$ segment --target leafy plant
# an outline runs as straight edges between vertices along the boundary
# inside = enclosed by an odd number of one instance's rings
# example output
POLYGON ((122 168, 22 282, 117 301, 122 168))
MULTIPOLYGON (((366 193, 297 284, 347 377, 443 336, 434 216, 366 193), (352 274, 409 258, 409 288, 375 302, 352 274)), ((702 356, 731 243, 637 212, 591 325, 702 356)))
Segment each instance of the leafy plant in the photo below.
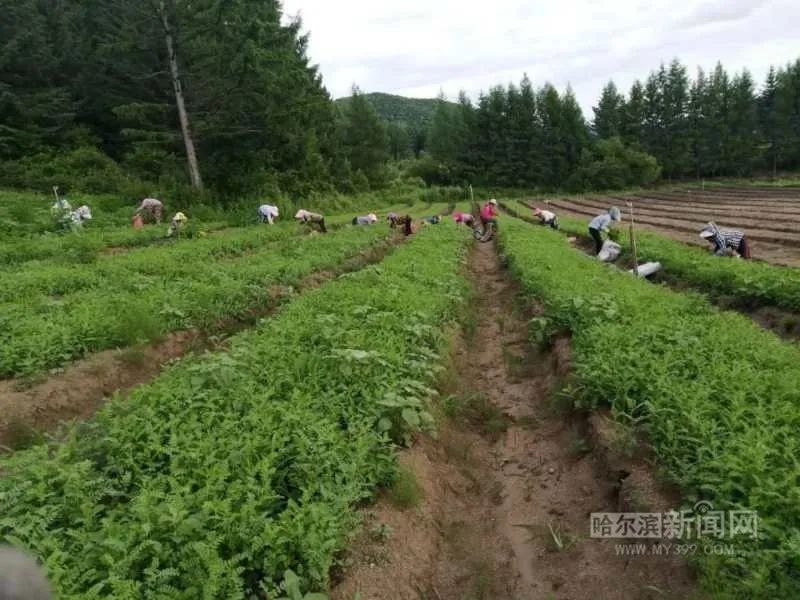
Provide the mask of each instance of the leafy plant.
MULTIPOLYGON (((701 556, 696 559, 708 584, 727 597, 794 597, 800 594, 800 582, 788 557, 798 550, 796 533, 785 525, 800 520, 800 503, 794 483, 800 473, 796 457, 800 454, 798 406, 800 402, 800 348, 754 326, 750 320, 738 314, 718 311, 699 295, 678 293, 609 268, 568 247, 560 234, 507 217, 500 228, 500 242, 524 291, 544 303, 549 317, 570 327, 573 375, 569 397, 584 409, 610 404, 614 417, 645 431, 661 467, 682 490, 687 505, 702 499, 712 502, 716 510, 750 510, 759 513, 759 537, 730 540, 738 552, 731 556, 701 556), (600 288, 606 297, 596 295, 600 288)), ((735 269, 734 262, 715 259, 720 279, 735 269)))
MULTIPOLYGON (((67 599, 91 597, 249 598, 255 596, 301 598, 310 591, 327 589, 330 570, 357 523, 354 507, 391 481, 396 470, 396 446, 377 425, 387 412, 408 428, 403 412, 410 397, 419 416, 437 375, 436 363, 447 342, 441 331, 456 315, 468 288, 460 272, 469 232, 448 223, 420 232, 377 265, 326 284, 285 304, 276 316, 228 340, 228 350, 184 359, 124 398, 114 398, 89 421, 70 429, 63 444, 35 446, 0 459, 0 541, 26 547, 43 560, 58 596, 67 599), (381 405, 393 392, 398 405, 381 405)), ((370 239, 369 228, 349 228, 353 236, 338 232, 286 250, 281 266, 299 274, 314 260, 328 261, 336 251, 370 239), (297 264, 284 257, 300 255, 297 264)), ((226 303, 234 304, 229 288, 226 303)), ((193 298, 205 309, 205 299, 193 298)))

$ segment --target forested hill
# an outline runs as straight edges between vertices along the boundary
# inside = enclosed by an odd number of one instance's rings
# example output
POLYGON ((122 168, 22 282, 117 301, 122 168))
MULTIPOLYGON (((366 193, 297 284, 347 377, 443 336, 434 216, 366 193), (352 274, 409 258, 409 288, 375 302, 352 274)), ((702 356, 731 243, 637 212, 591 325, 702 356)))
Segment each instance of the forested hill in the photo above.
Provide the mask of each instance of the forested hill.
MULTIPOLYGON (((434 99, 423 99, 411 98, 383 93, 370 93, 363 95, 373 106, 380 117, 387 122, 400 124, 404 123, 409 130, 425 130, 430 122, 438 101, 434 99)), ((346 105, 350 100, 350 96, 336 100, 339 105, 346 105)))

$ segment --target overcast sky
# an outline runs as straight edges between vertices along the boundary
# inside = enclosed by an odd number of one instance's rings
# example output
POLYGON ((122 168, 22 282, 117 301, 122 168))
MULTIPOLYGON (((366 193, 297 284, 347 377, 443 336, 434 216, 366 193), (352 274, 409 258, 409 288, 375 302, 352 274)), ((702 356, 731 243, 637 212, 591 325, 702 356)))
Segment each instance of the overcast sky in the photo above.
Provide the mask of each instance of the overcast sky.
POLYGON ((779 65, 800 58, 800 0, 552 0, 494 0, 487 2, 464 0, 283 0, 286 16, 302 16, 304 29, 311 33, 310 54, 313 63, 319 64, 327 87, 334 97, 346 96, 354 82, 365 92, 378 91, 416 97, 435 97, 441 89, 451 99, 463 88, 473 98, 496 83, 518 82, 526 71, 537 87, 548 80, 560 89, 571 83, 588 119, 603 84, 611 77, 626 92, 635 78, 643 78, 661 63, 677 57, 694 73, 698 65, 710 70, 719 59, 731 71, 749 68, 759 84, 771 64, 779 65))

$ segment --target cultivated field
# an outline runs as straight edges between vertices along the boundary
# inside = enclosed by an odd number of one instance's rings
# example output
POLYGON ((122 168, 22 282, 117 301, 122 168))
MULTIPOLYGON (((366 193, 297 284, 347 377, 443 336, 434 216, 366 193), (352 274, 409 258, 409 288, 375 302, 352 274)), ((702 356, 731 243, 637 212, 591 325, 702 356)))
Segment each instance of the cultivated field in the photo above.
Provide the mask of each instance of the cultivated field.
POLYGON ((800 266, 800 188, 738 187, 711 187, 704 189, 696 188, 642 193, 634 195, 567 197, 548 199, 551 208, 560 214, 586 218, 593 216, 612 205, 617 205, 624 209, 627 202, 633 202, 638 223, 642 228, 660 232, 679 240, 698 245, 704 243, 697 235, 707 221, 714 221, 723 228, 732 228, 744 230, 752 242, 754 257, 776 264, 800 266))
MULTIPOLYGON (((503 214, 494 243, 477 243, 471 231, 449 219, 425 225, 422 218, 468 207, 445 202, 387 206, 375 226, 352 226, 352 214, 330 215, 325 236, 291 222, 245 226, 215 213, 183 239, 167 240, 154 228, 132 233, 111 213, 79 234, 52 235, 19 207, 6 212, 11 232, 22 217, 31 227, 0 242, 0 324, 0 541, 26 549, 41 561, 59 598, 81 598, 447 598, 788 598, 800 595, 795 524, 800 518, 797 458, 800 348, 734 311, 719 309, 721 294, 739 308, 772 307, 790 320, 800 311, 800 271, 763 262, 719 258, 669 237, 681 230, 641 231, 639 257, 663 262, 662 280, 643 281, 585 255, 586 218, 625 197, 552 201, 563 218, 560 232, 503 214), (590 512, 699 515, 699 501, 726 513, 757 512, 760 530, 693 540, 694 551, 656 558, 619 553, 620 540, 589 538, 590 512), (382 218, 390 209, 415 217, 414 233, 406 237, 382 218)), ((687 241, 708 218, 733 227, 757 214, 748 191, 714 189, 695 204, 674 191, 635 199, 642 220, 655 230, 674 204, 685 217, 687 241)), ((789 192, 757 190, 758 206, 800 214, 789 192)), ((790 226, 769 222, 786 250, 800 250, 790 226)), ((528 204, 509 200, 506 211, 530 219, 528 204)), ((622 266, 627 268, 630 250, 623 236, 622 266)))

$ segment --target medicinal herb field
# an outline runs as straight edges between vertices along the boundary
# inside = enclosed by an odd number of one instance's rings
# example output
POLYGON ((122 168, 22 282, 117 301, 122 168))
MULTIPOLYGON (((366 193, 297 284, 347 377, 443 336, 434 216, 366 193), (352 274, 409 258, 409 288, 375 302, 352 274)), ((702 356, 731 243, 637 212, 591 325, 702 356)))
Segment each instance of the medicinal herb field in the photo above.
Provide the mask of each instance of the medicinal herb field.
POLYGON ((706 589, 718 597, 743 598, 792 598, 800 595, 797 558, 800 554, 800 489, 799 442, 800 418, 800 349, 764 331, 739 314, 719 312, 699 296, 679 293, 634 278, 570 248, 563 235, 510 218, 501 219, 501 247, 525 292, 543 301, 548 320, 535 322, 536 332, 547 335, 562 329, 572 332, 575 404, 588 409, 607 404, 621 421, 642 426, 662 466, 683 491, 687 506, 701 499, 711 501, 717 510, 758 511, 760 539, 734 538, 737 556, 697 556, 706 589))
MULTIPOLYGON (((330 268, 394 234, 384 222, 371 227, 344 226, 349 217, 333 217, 330 223, 335 230, 325 235, 303 235, 307 229, 294 223, 233 229, 208 238, 185 240, 104 257, 86 264, 60 264, 54 261, 25 263, 25 268, 10 270, 0 280, 0 377, 33 374, 65 363, 90 352, 147 341, 174 330, 212 325, 221 318, 237 317, 268 302, 271 284, 292 284, 316 270, 330 268)), ((446 210, 446 204, 409 207, 410 214, 434 214, 446 210)))
POLYGON ((350 228, 323 236, 297 237, 290 234, 296 229, 285 226, 271 230, 254 228, 238 236, 226 236, 168 247, 138 250, 124 256, 112 257, 85 268, 56 266, 24 271, 4 277, 0 286, 0 326, 0 377, 27 374, 58 365, 93 351, 149 340, 172 330, 209 325, 223 317, 234 317, 268 301, 270 284, 291 284, 315 270, 334 266, 389 235, 388 227, 350 228), (269 244, 267 239, 285 235, 284 243, 269 244))
MULTIPOLYGON (((679 281, 716 296, 727 296, 746 306, 774 306, 795 311, 800 310, 800 269, 778 266, 759 261, 747 261, 714 256, 706 249, 687 245, 659 234, 636 229, 637 255, 640 263, 651 261, 661 262, 664 267, 662 275, 668 279, 679 281)), ((559 216, 560 230, 568 234, 588 238, 588 220, 559 216)), ((616 225, 615 239, 630 256, 631 251, 628 231, 627 214, 623 212, 623 223, 616 225)), ((531 217, 530 209, 524 203, 512 201, 505 203, 512 212, 524 217, 531 217)))
POLYGON ((380 263, 301 296, 255 330, 233 338, 228 352, 183 361, 149 384, 138 389, 125 401, 111 401, 92 421, 75 429, 63 445, 33 447, 0 461, 0 539, 25 546, 42 559, 61 598, 249 598, 258 593, 274 598, 286 568, 300 574, 305 589, 325 589, 335 553, 343 548, 354 523, 354 503, 371 496, 376 486, 391 479, 394 468, 392 443, 431 422, 424 408, 445 342, 443 330, 458 312, 466 289, 460 273, 470 235, 467 229, 444 224, 426 228, 380 263))
POLYGON ((612 205, 625 206, 628 201, 634 203, 640 226, 677 240, 702 245, 697 233, 707 221, 714 221, 724 228, 742 229, 746 231, 752 243, 754 253, 767 262, 800 267, 800 187, 758 187, 754 186, 732 187, 714 187, 648 191, 637 194, 618 196, 602 196, 556 197, 549 199, 550 207, 561 215, 585 218, 593 216, 612 205))

